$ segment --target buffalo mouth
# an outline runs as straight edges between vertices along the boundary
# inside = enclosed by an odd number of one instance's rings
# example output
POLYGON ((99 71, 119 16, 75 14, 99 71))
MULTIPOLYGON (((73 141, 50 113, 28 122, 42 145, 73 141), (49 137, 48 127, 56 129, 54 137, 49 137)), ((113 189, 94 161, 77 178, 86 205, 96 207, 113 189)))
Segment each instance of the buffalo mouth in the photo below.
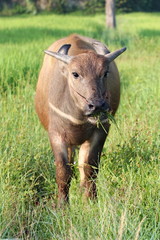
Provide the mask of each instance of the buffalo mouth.
POLYGON ((108 122, 109 122, 110 116, 112 116, 109 112, 105 111, 103 112, 96 113, 94 114, 90 114, 87 119, 88 121, 89 122, 95 125, 97 125, 99 123, 103 123, 101 124, 108 122))

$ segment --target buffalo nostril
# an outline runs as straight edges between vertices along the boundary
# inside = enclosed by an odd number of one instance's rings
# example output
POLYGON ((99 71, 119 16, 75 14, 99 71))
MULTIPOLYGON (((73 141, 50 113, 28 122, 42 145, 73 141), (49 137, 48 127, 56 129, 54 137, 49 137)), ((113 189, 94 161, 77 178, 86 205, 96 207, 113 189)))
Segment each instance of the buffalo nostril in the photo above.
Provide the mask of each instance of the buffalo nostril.
POLYGON ((103 109, 106 105, 106 103, 104 101, 101 106, 103 109))
POLYGON ((101 104, 101 109, 106 111, 109 112, 110 112, 111 109, 108 103, 104 102, 101 104))
POLYGON ((94 109, 94 105, 93 104, 89 104, 88 106, 90 110, 94 109))

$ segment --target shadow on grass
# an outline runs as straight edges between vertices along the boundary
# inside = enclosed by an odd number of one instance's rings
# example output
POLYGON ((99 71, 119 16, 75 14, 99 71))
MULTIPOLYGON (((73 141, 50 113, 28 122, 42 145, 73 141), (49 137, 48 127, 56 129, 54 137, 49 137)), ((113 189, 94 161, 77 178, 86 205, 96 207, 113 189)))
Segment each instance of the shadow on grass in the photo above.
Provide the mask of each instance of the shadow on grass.
MULTIPOLYGON (((77 33, 82 35, 86 35, 86 30, 78 30, 77 32, 77 29, 58 29, 44 28, 40 28, 30 27, 28 28, 18 28, 10 29, 0 30, 0 42, 1 44, 12 43, 19 43, 23 44, 29 42, 37 40, 44 40, 45 38, 52 37, 58 39, 69 35, 73 33, 77 33)), ((95 35, 94 31, 89 33, 95 35)), ((95 32, 97 32, 96 29, 95 32)))
MULTIPOLYGON (((121 36, 121 34, 117 31, 105 30, 103 34, 102 41, 106 43, 106 44, 110 49, 111 44, 112 45, 118 46, 116 47, 118 48, 126 46, 128 49, 128 47, 132 41, 133 40, 131 36, 129 35, 125 35, 121 36)), ((112 49, 111 50, 112 52, 112 49)))
POLYGON ((130 36, 126 35, 121 36, 118 31, 114 31, 105 29, 101 25, 97 24, 95 24, 94 29, 89 31, 85 28, 86 29, 78 29, 74 28, 72 29, 44 28, 30 27, 18 28, 6 29, 0 30, 0 44, 14 43, 17 44, 23 44, 34 41, 43 41, 43 40, 48 38, 49 37, 53 37, 54 40, 62 38, 69 35, 73 33, 76 33, 82 35, 87 36, 98 39, 104 42, 108 45, 128 46, 130 41, 130 36))
POLYGON ((160 30, 148 29, 144 29, 140 31, 139 34, 141 37, 146 37, 151 38, 160 37, 160 30))

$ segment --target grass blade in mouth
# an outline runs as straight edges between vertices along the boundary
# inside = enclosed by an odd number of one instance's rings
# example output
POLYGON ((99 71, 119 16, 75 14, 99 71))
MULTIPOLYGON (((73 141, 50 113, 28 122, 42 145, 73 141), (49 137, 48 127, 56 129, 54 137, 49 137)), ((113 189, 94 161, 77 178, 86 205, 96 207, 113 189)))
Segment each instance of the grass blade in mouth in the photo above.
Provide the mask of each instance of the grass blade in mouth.
MULTIPOLYGON (((103 114, 105 114, 109 123, 111 124, 111 123, 115 124, 116 127, 119 132, 120 132, 119 129, 119 128, 116 121, 114 117, 111 113, 107 112, 103 112, 103 114)), ((101 126, 106 133, 107 135, 108 133, 103 125, 103 124, 100 118, 101 116, 101 114, 97 115, 95 115, 95 118, 97 122, 97 128, 99 128, 101 126)))

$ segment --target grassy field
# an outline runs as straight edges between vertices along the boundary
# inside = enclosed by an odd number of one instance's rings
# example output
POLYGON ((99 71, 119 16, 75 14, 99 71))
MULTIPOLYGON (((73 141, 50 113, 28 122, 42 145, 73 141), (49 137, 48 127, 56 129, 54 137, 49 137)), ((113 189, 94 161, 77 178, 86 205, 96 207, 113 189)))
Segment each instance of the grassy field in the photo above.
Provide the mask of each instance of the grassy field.
POLYGON ((26 16, 6 17, 0 18, 0 109, 1 113, 0 124, 0 238, 19 238, 23 239, 58 240, 120 240, 125 239, 158 240, 160 235, 158 228, 159 218, 158 184, 160 139, 158 135, 160 114, 160 88, 159 84, 160 72, 159 56, 160 50, 160 14, 133 13, 125 15, 117 15, 117 21, 118 27, 116 31, 109 31, 105 29, 105 15, 87 16, 82 16, 74 14, 65 16, 59 15, 26 16), (34 110, 34 99, 36 82, 44 54, 43 52, 53 41, 74 32, 96 38, 106 43, 112 51, 127 45, 127 51, 116 60, 121 75, 121 103, 116 118, 119 130, 113 125, 106 143, 101 160, 100 172, 98 178, 98 202, 84 202, 79 190, 79 176, 76 162, 75 166, 75 177, 72 182, 70 194, 70 207, 64 210, 56 209, 54 206, 57 192, 54 175, 54 162, 47 135, 40 124, 34 110))

